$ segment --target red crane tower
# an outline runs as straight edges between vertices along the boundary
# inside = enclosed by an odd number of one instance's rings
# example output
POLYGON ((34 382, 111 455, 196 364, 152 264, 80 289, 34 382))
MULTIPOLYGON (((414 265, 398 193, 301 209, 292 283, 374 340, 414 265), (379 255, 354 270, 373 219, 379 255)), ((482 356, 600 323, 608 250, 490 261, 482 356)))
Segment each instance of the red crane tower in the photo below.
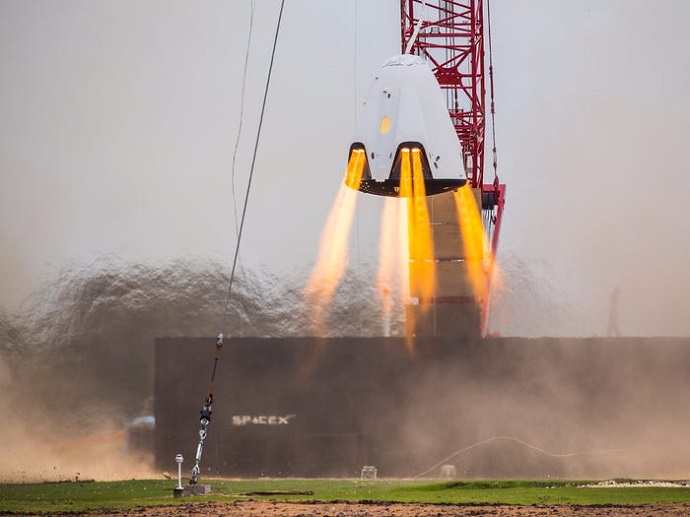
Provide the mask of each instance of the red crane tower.
MULTIPOLYGON (((480 190, 484 228, 489 240, 492 256, 496 255, 505 199, 506 185, 499 182, 496 170, 495 132, 492 149, 494 176, 490 183, 484 183, 486 113, 486 76, 484 34, 485 21, 484 0, 401 0, 401 30, 402 52, 419 55, 428 61, 440 86, 445 93, 450 117, 461 145, 465 172, 472 188, 480 190)), ((489 4, 487 0, 487 18, 489 50, 489 79, 492 119, 494 112, 493 89, 493 69, 491 59, 490 17, 489 4)), ((489 297, 483 301, 481 320, 481 335, 486 333, 489 297)), ((490 284, 491 274, 490 269, 486 283, 490 284)))

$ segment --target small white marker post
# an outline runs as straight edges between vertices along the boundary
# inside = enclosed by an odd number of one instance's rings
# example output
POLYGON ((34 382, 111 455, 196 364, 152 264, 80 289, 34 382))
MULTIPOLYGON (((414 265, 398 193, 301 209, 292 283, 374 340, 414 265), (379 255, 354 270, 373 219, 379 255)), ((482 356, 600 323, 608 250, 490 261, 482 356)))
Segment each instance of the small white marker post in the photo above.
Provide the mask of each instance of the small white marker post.
POLYGON ((181 467, 184 460, 182 454, 178 454, 175 456, 175 460, 178 466, 178 485, 174 489, 174 497, 179 497, 184 493, 184 488, 182 485, 181 467))

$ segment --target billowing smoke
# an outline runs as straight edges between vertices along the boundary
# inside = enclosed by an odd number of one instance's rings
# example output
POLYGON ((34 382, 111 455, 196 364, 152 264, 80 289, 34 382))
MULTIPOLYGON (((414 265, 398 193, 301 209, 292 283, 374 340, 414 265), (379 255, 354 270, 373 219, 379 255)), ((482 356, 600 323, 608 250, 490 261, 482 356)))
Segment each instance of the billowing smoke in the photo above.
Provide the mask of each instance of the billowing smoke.
MULTIPOLYGON (((221 330, 230 336, 295 337, 310 335, 310 307, 301 303, 306 271, 282 276, 240 267, 224 317, 229 267, 213 262, 179 261, 159 266, 105 262, 64 270, 59 277, 33 295, 23 316, 0 312, 0 410, 4 416, 0 430, 11 452, 0 459, 0 478, 17 480, 83 478, 114 478, 161 475, 150 470, 148 458, 128 448, 128 422, 151 413, 154 338, 165 336, 209 336, 209 369, 214 335, 221 330)), ((447 460, 464 476, 676 475, 689 455, 683 445, 683 400, 686 356, 681 344, 659 342, 659 355, 651 342, 628 341, 616 344, 576 342, 566 346, 554 339, 534 344, 520 339, 504 344, 490 341, 443 367, 429 371, 405 388, 395 415, 405 424, 397 428, 395 440, 406 445, 397 452, 408 474, 421 473, 455 451, 472 448, 447 460), (418 461, 408 465, 404 451, 413 451, 418 461), (444 415, 431 422, 430 415, 444 415)), ((553 302, 554 292, 522 262, 505 256, 500 265, 503 276, 494 293, 491 327, 506 336, 556 334, 576 320, 570 307, 553 302)), ((349 269, 335 294, 324 324, 329 336, 375 337, 384 335, 384 313, 376 295, 375 268, 364 262, 349 269)), ((392 314, 391 335, 404 336, 404 314, 392 314)))
POLYGON ((556 287, 550 284, 544 270, 548 270, 548 266, 542 263, 535 266, 542 274, 535 273, 535 267, 514 254, 499 253, 495 280, 492 286, 489 331, 505 336, 524 336, 529 337, 552 336, 576 336, 582 334, 582 329, 577 327, 579 316, 575 309, 558 295, 556 287))
MULTIPOLYGON (((229 277, 229 267, 211 262, 176 262, 164 265, 120 264, 104 261, 84 267, 75 266, 64 270, 52 283, 44 286, 31 297, 24 317, 0 312, 0 382, 3 388, 0 402, 4 414, 2 430, 19 455, 0 464, 0 476, 21 479, 75 477, 78 466, 63 467, 68 456, 79 464, 83 476, 121 476, 119 467, 105 473, 87 467, 89 451, 107 446, 116 455, 126 456, 121 432, 131 420, 148 412, 153 388, 153 343, 157 336, 212 336, 222 331, 231 336, 283 337, 308 335, 311 329, 309 313, 312 308, 301 303, 305 277, 298 272, 289 277, 240 268, 234 281, 227 311, 225 307, 229 277), (26 453, 41 448, 42 459, 35 456, 27 464, 26 453)), ((327 336, 354 336, 382 335, 382 313, 377 303, 369 266, 360 266, 338 289, 327 317, 327 336)), ((119 465, 131 476, 132 466, 119 465)))
POLYGON ((396 417, 403 425, 396 428, 395 442, 405 444, 392 452, 410 475, 439 476, 441 464, 454 465, 459 477, 605 478, 610 477, 645 477, 687 479, 690 450, 686 437, 688 426, 687 378, 690 373, 690 356, 687 339, 662 338, 576 339, 549 338, 531 339, 512 338, 469 343, 463 348, 451 352, 453 359, 423 370, 398 396, 405 401, 396 417))

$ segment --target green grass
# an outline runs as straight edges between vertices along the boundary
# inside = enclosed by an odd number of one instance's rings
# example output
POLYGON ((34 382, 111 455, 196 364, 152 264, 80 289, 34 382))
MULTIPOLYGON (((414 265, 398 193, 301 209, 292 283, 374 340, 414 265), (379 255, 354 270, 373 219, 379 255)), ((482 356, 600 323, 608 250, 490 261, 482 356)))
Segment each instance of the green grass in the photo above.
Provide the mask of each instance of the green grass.
POLYGON ((197 501, 229 501, 249 498, 245 493, 259 491, 312 491, 314 495, 286 495, 250 496, 254 499, 338 501, 373 501, 460 504, 520 504, 629 505, 651 503, 690 503, 690 488, 674 487, 670 488, 650 487, 588 488, 580 486, 585 482, 567 481, 478 481, 434 483, 406 480, 377 480, 373 481, 292 479, 274 480, 204 480, 212 485, 212 495, 173 499, 172 492, 176 482, 167 480, 146 480, 111 482, 75 482, 32 484, 0 484, 0 512, 29 513, 69 512, 189 503, 197 501))

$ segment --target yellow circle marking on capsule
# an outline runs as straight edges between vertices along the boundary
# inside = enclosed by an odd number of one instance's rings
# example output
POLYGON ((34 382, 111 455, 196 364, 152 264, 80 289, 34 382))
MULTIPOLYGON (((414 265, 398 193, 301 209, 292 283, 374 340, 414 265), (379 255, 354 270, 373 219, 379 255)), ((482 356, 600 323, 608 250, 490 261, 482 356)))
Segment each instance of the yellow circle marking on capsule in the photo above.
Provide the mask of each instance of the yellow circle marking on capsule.
POLYGON ((385 115, 381 118, 380 125, 380 131, 382 134, 386 134, 390 131, 391 125, 391 121, 389 116, 385 115))

